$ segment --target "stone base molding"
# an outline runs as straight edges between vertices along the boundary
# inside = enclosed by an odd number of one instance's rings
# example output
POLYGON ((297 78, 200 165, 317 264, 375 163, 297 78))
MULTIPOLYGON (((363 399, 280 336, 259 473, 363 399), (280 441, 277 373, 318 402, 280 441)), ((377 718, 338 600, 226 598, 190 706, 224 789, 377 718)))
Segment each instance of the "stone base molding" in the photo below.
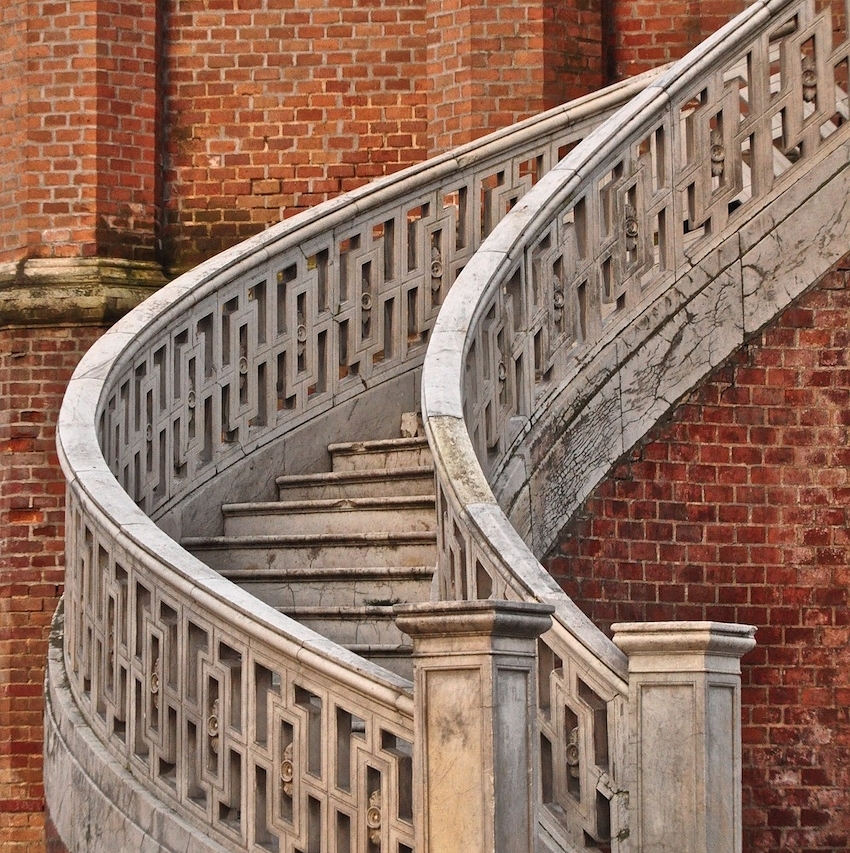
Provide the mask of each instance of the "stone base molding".
POLYGON ((0 328, 22 327, 110 325, 167 282, 160 265, 154 263, 95 258, 87 259, 69 258, 65 259, 33 259, 0 265, 0 328))
POLYGON ((225 853, 225 849, 170 810, 165 802, 151 795, 113 757, 94 736, 79 710, 68 686, 62 648, 64 632, 63 604, 61 601, 53 620, 48 658, 45 695, 45 726, 44 781, 53 833, 51 850, 66 850, 78 853, 112 853, 129 850, 149 853, 225 853))

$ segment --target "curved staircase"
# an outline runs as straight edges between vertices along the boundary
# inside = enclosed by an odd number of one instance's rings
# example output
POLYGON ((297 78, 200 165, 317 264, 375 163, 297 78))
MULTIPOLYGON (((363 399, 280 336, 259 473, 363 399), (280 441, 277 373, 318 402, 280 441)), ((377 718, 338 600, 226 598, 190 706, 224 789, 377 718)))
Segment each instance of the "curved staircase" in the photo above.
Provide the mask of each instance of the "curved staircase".
POLYGON ((186 538, 182 544, 202 561, 258 599, 336 643, 405 677, 412 677, 409 640, 395 626, 393 605, 429 601, 436 556, 436 525, 433 465, 428 444, 416 414, 403 415, 400 438, 329 444, 331 471, 276 477, 278 500, 223 504, 224 530, 223 536, 186 538))

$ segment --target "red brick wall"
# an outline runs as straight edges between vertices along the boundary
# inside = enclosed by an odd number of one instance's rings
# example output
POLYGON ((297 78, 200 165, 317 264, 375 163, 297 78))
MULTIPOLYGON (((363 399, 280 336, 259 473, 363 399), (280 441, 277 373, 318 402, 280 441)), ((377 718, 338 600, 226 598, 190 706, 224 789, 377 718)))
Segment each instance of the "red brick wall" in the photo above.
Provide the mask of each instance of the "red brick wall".
POLYGON ((64 485, 55 450, 54 427, 65 384, 82 353, 98 337, 99 329, 0 330, 0 453, 3 459, 0 468, 0 837, 4 853, 33 853, 40 849, 43 832, 42 744, 43 682, 49 624, 63 584, 64 485))
POLYGON ((427 153, 425 53, 426 38, 423 2, 350 0, 328 5, 322 0, 219 0, 180 2, 166 0, 167 184, 166 264, 183 269, 291 214, 371 179, 423 160, 427 153))
POLYGON ((25 221, 26 181, 24 164, 26 117, 26 94, 20 82, 25 79, 26 57, 27 4, 23 2, 7 2, 0 5, 0 127, 4 142, 0 147, 0 260, 18 260, 25 238, 20 225, 25 221))
POLYGON ((154 135, 156 102, 155 43, 155 0, 26 0, 6 0, 0 10, 0 132, 4 141, 0 155, 0 263, 29 257, 83 257, 95 255, 147 260, 154 259, 155 179, 154 135))
POLYGON ((605 0, 608 4, 606 20, 607 29, 606 48, 607 69, 610 78, 619 79, 637 74, 681 57, 750 4, 744 0, 631 0, 605 0))
POLYGON ((428 111, 430 153, 449 149, 599 87, 602 83, 602 34, 599 0, 579 0, 570 4, 544 0, 524 5, 502 0, 428 0, 427 10, 429 98, 428 111))
POLYGON ((548 559, 550 572, 597 624, 607 630, 613 621, 708 619, 757 625, 757 646, 743 661, 743 710, 745 851, 834 851, 850 849, 850 671, 850 534, 848 530, 850 471, 850 262, 846 261, 733 358, 618 465, 562 533, 559 552, 548 559))

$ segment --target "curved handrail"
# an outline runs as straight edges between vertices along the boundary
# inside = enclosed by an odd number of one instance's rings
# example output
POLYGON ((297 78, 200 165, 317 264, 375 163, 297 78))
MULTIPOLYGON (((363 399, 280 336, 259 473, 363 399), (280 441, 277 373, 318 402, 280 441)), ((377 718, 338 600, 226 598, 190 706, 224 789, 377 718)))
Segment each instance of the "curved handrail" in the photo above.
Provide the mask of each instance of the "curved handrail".
MULTIPOLYGON (((495 223, 568 148, 647 83, 648 75, 558 109, 305 212, 207 262, 171 283, 118 323, 83 358, 70 382, 56 429, 60 460, 68 481, 65 663, 72 693, 96 735, 136 776, 189 819, 229 845, 263 845, 282 834, 299 835, 305 849, 313 844, 291 813, 294 786, 306 786, 315 802, 333 801, 332 783, 321 769, 320 745, 340 744, 340 725, 361 745, 336 761, 352 761, 349 784, 410 785, 408 756, 413 737, 410 683, 347 652, 253 598, 191 556, 150 519, 164 519, 200 486, 337 405, 420 367, 431 327, 454 277, 495 223)), ((387 808, 386 830, 412 848, 412 822, 404 807, 387 808)), ((409 792, 395 791, 395 800, 409 802, 409 792)))
MULTIPOLYGON (((555 604, 555 626, 542 640, 540 676, 545 825, 572 834, 577 826, 600 841, 625 829, 615 801, 623 785, 624 730, 621 724, 627 677, 626 659, 554 583, 517 532, 516 526, 544 553, 563 524, 614 462, 695 383, 770 317, 757 307, 759 283, 742 268, 741 258, 775 223, 768 211, 803 168, 813 168, 833 151, 836 171, 844 168, 837 146, 846 139, 848 108, 840 70, 848 55, 848 42, 833 47, 829 12, 816 13, 812 2, 757 2, 669 70, 588 137, 542 179, 497 226, 459 276, 435 324, 423 370, 423 418, 436 461, 440 529, 438 569, 441 598, 517 598, 555 604), (748 235, 737 237, 742 223, 754 223, 748 235), (598 794, 611 805, 600 817, 598 794), (558 822, 564 810, 576 819, 558 822)), ((832 212, 832 233, 842 234, 832 212)))

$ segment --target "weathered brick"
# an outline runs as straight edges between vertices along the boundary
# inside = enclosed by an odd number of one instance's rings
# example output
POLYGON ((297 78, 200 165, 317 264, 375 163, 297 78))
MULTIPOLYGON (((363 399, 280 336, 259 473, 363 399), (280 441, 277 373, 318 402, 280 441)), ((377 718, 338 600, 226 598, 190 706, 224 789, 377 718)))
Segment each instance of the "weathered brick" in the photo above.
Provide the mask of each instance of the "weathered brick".
POLYGON ((705 619, 756 624, 758 646, 743 660, 744 851, 752 853, 778 849, 845 850, 850 833, 850 797, 843 744, 850 744, 846 707, 850 693, 848 594, 850 539, 846 532, 848 489, 844 463, 834 461, 843 450, 850 382, 840 357, 821 359, 818 371, 810 369, 824 349, 831 351, 850 325, 849 293, 846 259, 682 404, 670 423, 657 427, 638 448, 626 455, 563 531, 558 556, 548 564, 555 578, 569 578, 570 595, 600 625, 637 618, 705 619), (656 500, 658 518, 672 520, 672 526, 646 523, 640 530, 618 523, 617 537, 638 535, 624 560, 599 521, 610 514, 652 516, 646 484, 672 481, 677 502, 656 500), (629 582, 627 597, 596 602, 590 592, 613 581, 630 581, 640 569, 653 586, 629 582), (699 464, 688 464, 688 487, 682 486, 681 473, 661 464, 648 468, 645 461, 681 457, 688 446, 699 446, 699 464), (705 539, 682 554, 669 540, 705 539), (640 499, 621 494, 624 481, 640 499), (795 348, 785 359, 775 357, 785 346, 795 348))

